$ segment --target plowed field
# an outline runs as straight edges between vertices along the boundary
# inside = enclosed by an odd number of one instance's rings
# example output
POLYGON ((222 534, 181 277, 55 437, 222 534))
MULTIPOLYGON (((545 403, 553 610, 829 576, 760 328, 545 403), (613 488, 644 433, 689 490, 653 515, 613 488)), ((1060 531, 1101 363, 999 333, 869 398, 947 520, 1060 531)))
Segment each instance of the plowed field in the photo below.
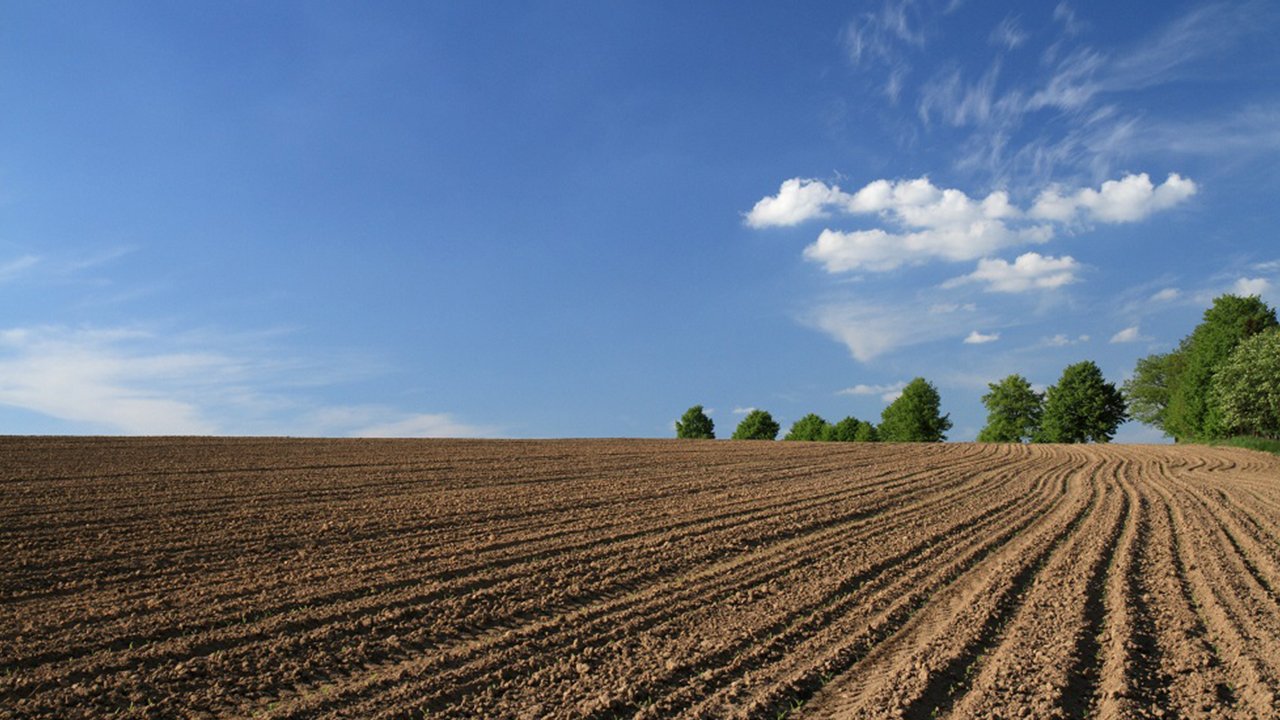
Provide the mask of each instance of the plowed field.
POLYGON ((1280 704, 1280 459, 1250 451, 1196 447, 822 444, 665 441, 409 441, 0 438, 0 717, 723 717, 1275 717, 1280 704))

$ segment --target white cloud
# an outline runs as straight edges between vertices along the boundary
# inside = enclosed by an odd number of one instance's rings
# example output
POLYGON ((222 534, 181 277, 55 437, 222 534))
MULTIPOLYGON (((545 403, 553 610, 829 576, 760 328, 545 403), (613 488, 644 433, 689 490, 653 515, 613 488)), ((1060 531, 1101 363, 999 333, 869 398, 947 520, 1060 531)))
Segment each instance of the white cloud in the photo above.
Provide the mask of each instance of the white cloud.
POLYGON ((904 380, 895 383, 886 385, 879 385, 859 384, 852 387, 843 389, 837 392, 838 395, 867 396, 878 396, 886 403, 891 402, 901 396, 903 390, 907 384, 904 380))
MULTIPOLYGON (((802 320, 846 345, 853 357, 860 362, 867 362, 886 353, 905 347, 963 335, 964 331, 950 318, 944 315, 935 315, 909 305, 899 307, 871 305, 856 303, 822 305, 802 320)), ((982 318, 975 318, 975 322, 982 322, 982 318)))
POLYGON ((997 341, 1000 337, 999 333, 984 334, 974 330, 962 342, 966 344, 983 344, 997 341))
POLYGON ((1160 186, 1154 186, 1146 173, 1127 175, 1119 180, 1109 180, 1102 183, 1100 189, 1084 188, 1064 194, 1060 188, 1052 187, 1041 192, 1029 213, 1031 217, 1063 223, 1075 222, 1082 214, 1088 220, 1109 223, 1134 222, 1145 218, 1158 211, 1171 208, 1195 194, 1197 188, 1194 182, 1172 172, 1160 186))
POLYGON ((1028 214, 1012 204, 1006 191, 995 191, 978 200, 957 189, 936 187, 927 177, 900 181, 875 180, 852 194, 818 180, 795 178, 783 182, 777 194, 760 199, 746 216, 747 225, 756 228, 791 226, 813 219, 829 217, 836 213, 848 216, 874 215, 884 227, 850 230, 823 229, 815 242, 804 248, 804 258, 821 264, 829 274, 861 270, 881 272, 934 260, 961 261, 981 258, 1006 247, 1047 242, 1054 236, 1054 224, 1077 223, 1081 218, 1103 222, 1132 222, 1180 203, 1195 192, 1195 183, 1173 173, 1161 186, 1154 187, 1145 173, 1103 182, 1100 189, 1085 188, 1068 193, 1055 186, 1042 192, 1028 214))
POLYGON ((474 426, 459 422, 449 414, 436 414, 420 413, 403 417, 399 419, 359 428, 348 433, 353 437, 382 437, 439 438, 467 438, 493 436, 493 429, 474 426))
POLYGON ((993 30, 989 38, 989 43, 1011 50, 1015 49, 1025 43, 1029 36, 1020 28, 1016 18, 1012 16, 1008 16, 993 30))
POLYGON ((172 391, 175 384, 208 382, 208 378, 235 373, 235 361, 213 354, 170 352, 138 354, 123 347, 147 334, 133 330, 73 330, 45 327, 8 329, 0 335, 0 404, 22 408, 60 419, 127 434, 212 434, 218 429, 190 399, 172 391))
POLYGON ((1232 293, 1236 295, 1245 296, 1250 296, 1254 295, 1261 296, 1267 294, 1270 289, 1271 285, 1270 281, 1265 278, 1254 278, 1240 277, 1232 287, 1232 293))
POLYGON ((1255 270, 1262 272, 1280 272, 1280 260, 1269 261, 1256 263, 1251 267, 1255 270))
POLYGON ((1039 289, 1055 289, 1076 281, 1076 273, 1081 266, 1070 256, 1056 258, 1029 252, 1017 257, 1012 264, 1002 259, 982 259, 973 273, 949 280, 942 287, 953 287, 972 282, 986 283, 986 291, 991 292, 1016 293, 1039 289))
POLYGON ((1059 333, 1051 337, 1045 338, 1036 346, 1041 347, 1064 347, 1083 343, 1090 341, 1090 336, 1086 335, 1080 335, 1073 339, 1064 334, 1059 333))
POLYGON ((755 407, 749 406, 747 407, 735 407, 732 411, 733 414, 740 415, 744 415, 748 414, 756 409, 755 407))
POLYGON ((1138 326, 1130 326, 1119 331, 1110 338, 1109 342, 1113 344, 1137 342, 1144 339, 1140 334, 1138 326))
POLYGON ((340 369, 310 365, 261 354, 261 334, 253 336, 258 355, 247 349, 244 339, 207 333, 159 333, 137 328, 20 327, 0 330, 0 405, 24 409, 69 423, 67 432, 101 432, 140 435, 268 434, 273 435, 435 435, 468 436, 493 433, 492 429, 465 425, 444 414, 415 414, 379 406, 328 406, 298 394, 301 388, 315 388, 349 380, 362 372, 353 358, 340 369))
POLYGON ((827 216, 829 207, 840 202, 846 195, 837 187, 830 187, 818 180, 794 178, 782 182, 778 194, 760 199, 746 216, 747 225, 754 228, 792 226, 808 220, 827 216))
POLYGON ((1158 302, 1168 302, 1176 299, 1181 296, 1181 291, 1176 288, 1164 288, 1151 296, 1151 300, 1158 302))

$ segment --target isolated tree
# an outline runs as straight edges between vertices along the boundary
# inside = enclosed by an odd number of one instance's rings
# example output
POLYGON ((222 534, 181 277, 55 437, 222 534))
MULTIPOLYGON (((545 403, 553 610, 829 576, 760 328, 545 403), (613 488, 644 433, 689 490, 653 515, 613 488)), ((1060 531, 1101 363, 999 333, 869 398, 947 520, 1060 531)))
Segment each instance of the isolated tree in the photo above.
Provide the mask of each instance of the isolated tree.
POLYGON ((1138 360, 1133 375, 1125 381, 1121 389, 1133 418, 1167 432, 1165 427, 1167 411, 1173 389, 1178 381, 1185 361, 1185 354, 1179 349, 1163 354, 1153 354, 1138 360))
POLYGON ((1054 443, 1109 442, 1120 424, 1127 419, 1126 405, 1120 392, 1112 383, 1106 382, 1098 366, 1093 361, 1084 361, 1066 367, 1058 383, 1048 388, 1045 399, 1040 432, 1034 437, 1037 441, 1054 443))
POLYGON ((953 426, 948 415, 940 415, 940 396, 935 387, 924 379, 917 377, 905 386, 900 397, 893 401, 882 413, 882 420, 878 429, 879 439, 889 442, 935 442, 945 440, 945 432, 953 426))
POLYGON ((781 427, 766 410, 753 410, 744 417, 735 430, 732 436, 733 440, 775 440, 781 427))
POLYGON ((853 442, 857 439, 856 435, 859 427, 860 421, 850 415, 834 424, 828 425, 824 439, 829 441, 842 442, 853 442))
POLYGON ((1043 396, 1035 391, 1027 379, 1015 373, 996 383, 988 384, 989 392, 981 398, 988 411, 987 423, 976 438, 980 442, 1022 442, 1031 440, 1039 430, 1043 408, 1043 396))
POLYGON ((791 441, 821 441, 827 439, 828 430, 831 426, 826 420, 816 414, 810 413, 795 422, 783 439, 791 441))
POLYGON ((1255 296, 1244 297, 1224 295, 1215 299, 1212 306, 1205 311, 1203 320, 1182 343, 1183 365, 1172 388, 1164 419, 1164 430, 1180 440, 1213 438, 1223 434, 1220 421, 1209 398, 1214 374, 1240 342, 1261 332, 1278 325, 1275 311, 1255 296))
POLYGON ((1220 427, 1225 435, 1246 435, 1280 440, 1280 329, 1273 328, 1249 338, 1240 343, 1214 375, 1211 390, 1212 405, 1220 427))
POLYGON ((705 413, 702 405, 694 405, 686 411, 680 420, 676 422, 676 437, 684 439, 715 439, 714 423, 705 413))

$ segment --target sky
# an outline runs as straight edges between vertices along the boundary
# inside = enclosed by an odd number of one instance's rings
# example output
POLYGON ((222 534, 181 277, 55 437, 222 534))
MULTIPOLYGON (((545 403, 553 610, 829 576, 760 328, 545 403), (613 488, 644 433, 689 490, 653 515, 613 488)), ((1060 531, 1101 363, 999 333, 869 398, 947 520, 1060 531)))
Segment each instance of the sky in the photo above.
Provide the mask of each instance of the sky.
MULTIPOLYGON (((198 434, 315 436, 664 437, 689 405, 703 404, 725 438, 749 408, 768 409, 785 428, 806 413, 875 420, 905 382, 923 376, 938 388, 956 440, 972 440, 983 425, 986 384, 1017 372, 1044 389, 1071 363, 1091 359, 1118 385, 1142 356, 1174 348, 1216 296, 1233 291, 1280 304, 1280 8, 1269 2, 1051 3, 903 0, 789 3, 561 2, 4 2, 0 17, 0 434, 198 434)), ((1117 440, 1158 443, 1159 432, 1128 422, 1117 440)))

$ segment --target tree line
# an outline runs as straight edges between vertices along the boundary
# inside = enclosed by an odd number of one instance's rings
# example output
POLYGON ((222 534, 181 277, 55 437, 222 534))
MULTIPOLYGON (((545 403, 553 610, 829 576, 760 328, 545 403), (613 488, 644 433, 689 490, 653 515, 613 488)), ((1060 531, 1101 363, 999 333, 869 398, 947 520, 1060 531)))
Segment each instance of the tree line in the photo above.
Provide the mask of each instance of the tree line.
MULTIPOLYGON (((1094 361, 1083 361, 1067 366, 1056 384, 1041 393, 1024 377, 1016 373, 990 385, 982 401, 987 410, 987 421, 977 438, 979 442, 1039 442, 1056 443, 1109 442, 1121 424, 1131 417, 1155 426, 1179 441, 1211 440, 1240 435, 1280 440, 1280 327, 1275 312, 1257 297, 1225 295, 1215 299, 1201 323, 1173 352, 1143 357, 1122 389, 1107 381, 1094 361)), ((813 412, 794 422, 783 440, 859 442, 938 442, 953 425, 940 408, 940 394, 930 382, 918 376, 905 386, 901 395, 885 408, 877 425, 851 416, 832 424, 813 412)), ((782 428, 766 410, 751 410, 736 427, 731 439, 774 440, 782 428)), ((676 424, 677 438, 715 439, 714 424, 701 405, 694 405, 676 424)))
POLYGON ((1132 416, 1163 431, 1179 442, 1212 442, 1240 436, 1280 440, 1280 328, 1275 311, 1256 296, 1243 297, 1226 295, 1216 298, 1204 314, 1202 322, 1169 353, 1150 355, 1139 360, 1132 377, 1123 385, 1132 416))

